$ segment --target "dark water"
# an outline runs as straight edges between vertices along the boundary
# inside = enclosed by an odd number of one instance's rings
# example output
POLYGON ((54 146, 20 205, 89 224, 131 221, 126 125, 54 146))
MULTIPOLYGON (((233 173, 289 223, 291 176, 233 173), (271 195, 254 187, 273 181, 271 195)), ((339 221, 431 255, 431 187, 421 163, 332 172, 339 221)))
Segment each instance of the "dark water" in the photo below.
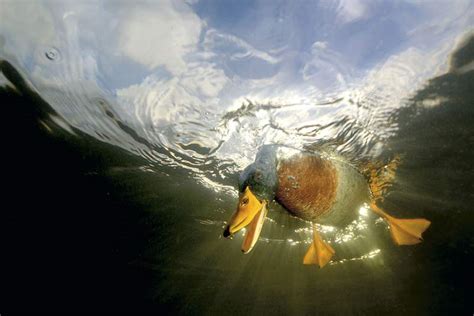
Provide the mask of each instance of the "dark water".
MULTIPOLYGON (((405 25, 407 32, 416 28, 408 14, 401 20, 368 19, 350 25, 361 30, 348 48, 342 39, 347 29, 332 32, 329 16, 321 15, 320 27, 333 36, 339 52, 352 49, 359 52, 350 58, 323 54, 307 64, 305 76, 317 87, 326 85, 321 95, 306 87, 302 95, 319 99, 319 104, 296 103, 290 98, 279 105, 271 96, 286 93, 278 90, 259 95, 250 89, 232 87, 234 95, 248 93, 249 99, 222 111, 208 89, 199 96, 202 104, 182 92, 177 99, 164 99, 171 110, 167 113, 160 103, 151 103, 158 111, 141 112, 140 102, 156 90, 169 88, 154 84, 151 90, 137 90, 135 99, 122 99, 110 89, 139 81, 139 69, 119 77, 110 69, 116 61, 101 61, 98 81, 91 86, 87 74, 78 71, 74 53, 82 44, 71 42, 40 46, 41 58, 33 60, 11 51, 15 45, 10 28, 0 34, 2 86, 0 92, 2 111, 4 202, 1 219, 1 286, 0 313, 12 311, 164 311, 180 314, 422 314, 473 314, 471 269, 474 261, 474 103, 474 41, 461 22, 461 31, 433 33, 432 39, 450 40, 462 33, 462 41, 439 54, 439 64, 426 57, 426 64, 446 67, 442 72, 420 75, 426 71, 402 59, 394 62, 394 75, 388 77, 388 87, 380 71, 353 92, 345 93, 353 86, 341 84, 333 75, 339 72, 348 81, 396 51, 398 43, 405 43, 403 29, 389 25, 405 25), (249 255, 241 255, 241 235, 230 241, 221 237, 223 226, 235 207, 238 171, 253 159, 257 146, 271 142, 335 151, 356 165, 372 159, 386 161, 395 155, 403 157, 394 182, 388 191, 382 207, 398 217, 424 217, 433 222, 420 245, 400 248, 392 243, 386 226, 370 213, 343 231, 325 231, 325 236, 332 242, 337 254, 332 263, 323 269, 301 265, 310 235, 309 224, 287 215, 278 205, 272 206, 259 243, 249 255), (381 37, 389 43, 376 53, 366 49, 364 33, 371 40, 381 37), (387 35, 374 31, 381 25, 391 30, 387 35), (127 113, 126 102, 136 105, 134 114, 127 113), (405 94, 405 79, 416 88, 405 94)), ((274 59, 256 52, 226 61, 224 70, 248 80, 273 76, 271 71, 288 74, 290 65, 303 63, 304 36, 291 37, 285 28, 268 31, 261 25, 245 40, 265 39, 260 47, 279 41, 300 49, 282 57, 287 66, 273 70, 274 59), (255 66, 260 57, 269 63, 255 66)), ((204 2, 194 5, 195 13, 208 20, 209 26, 233 34, 246 31, 251 20, 263 18, 256 7, 236 12, 233 29, 218 18, 226 8, 204 2)), ((280 20, 300 13, 299 19, 305 20, 305 5, 300 8, 281 7, 276 15, 280 20)), ((208 31, 218 56, 225 56, 230 50, 217 45, 230 38, 208 31)), ((63 38, 71 40, 76 31, 69 25, 63 38)), ((288 30, 300 30, 297 17, 293 19, 288 30)), ((167 71, 172 73, 181 67, 177 60, 167 71)), ((455 15, 455 21, 467 20, 465 15, 455 15)), ((419 9, 427 20, 431 11, 419 9)), ((212 72, 204 74, 204 80, 214 78, 212 72)), ((457 30, 454 22, 444 30, 457 30)))

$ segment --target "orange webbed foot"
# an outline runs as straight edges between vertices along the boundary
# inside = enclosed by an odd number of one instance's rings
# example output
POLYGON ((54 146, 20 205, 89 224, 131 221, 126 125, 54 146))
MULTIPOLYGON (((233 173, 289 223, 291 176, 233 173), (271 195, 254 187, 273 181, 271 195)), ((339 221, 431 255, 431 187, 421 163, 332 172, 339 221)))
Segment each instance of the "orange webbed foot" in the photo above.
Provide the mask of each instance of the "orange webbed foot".
POLYGON ((371 207, 373 211, 385 219, 388 223, 390 227, 390 230, 393 241, 398 245, 412 245, 420 243, 422 240, 422 233, 430 226, 431 222, 423 218, 411 219, 399 219, 391 216, 386 213, 375 205, 376 204, 372 202, 371 207))
POLYGON ((315 226, 314 228, 313 237, 313 241, 310 247, 307 251, 304 257, 303 263, 307 265, 312 265, 310 264, 319 265, 320 268, 322 268, 330 261, 332 257, 335 253, 334 249, 321 238, 315 226))

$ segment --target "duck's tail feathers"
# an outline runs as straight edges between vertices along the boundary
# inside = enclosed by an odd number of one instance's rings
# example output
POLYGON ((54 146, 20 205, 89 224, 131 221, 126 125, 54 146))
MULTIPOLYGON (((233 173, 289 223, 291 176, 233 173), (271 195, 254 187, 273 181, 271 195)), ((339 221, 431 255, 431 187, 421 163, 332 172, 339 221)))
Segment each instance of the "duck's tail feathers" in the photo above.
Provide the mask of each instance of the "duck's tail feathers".
POLYGON ((385 164, 381 162, 371 162, 364 166, 363 172, 368 178, 370 188, 372 195, 373 200, 377 200, 379 201, 383 200, 383 195, 392 184, 395 177, 396 171, 401 162, 401 157, 397 154, 389 163, 385 164))

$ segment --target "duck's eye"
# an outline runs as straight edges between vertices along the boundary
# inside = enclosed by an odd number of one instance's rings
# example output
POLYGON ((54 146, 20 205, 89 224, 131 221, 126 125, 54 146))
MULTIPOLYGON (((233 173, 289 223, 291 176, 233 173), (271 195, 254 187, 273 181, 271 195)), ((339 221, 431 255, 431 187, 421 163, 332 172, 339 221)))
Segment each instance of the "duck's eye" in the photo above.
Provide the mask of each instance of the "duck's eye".
POLYGON ((243 206, 246 206, 248 204, 249 200, 249 198, 248 197, 244 197, 241 202, 242 207, 243 206))

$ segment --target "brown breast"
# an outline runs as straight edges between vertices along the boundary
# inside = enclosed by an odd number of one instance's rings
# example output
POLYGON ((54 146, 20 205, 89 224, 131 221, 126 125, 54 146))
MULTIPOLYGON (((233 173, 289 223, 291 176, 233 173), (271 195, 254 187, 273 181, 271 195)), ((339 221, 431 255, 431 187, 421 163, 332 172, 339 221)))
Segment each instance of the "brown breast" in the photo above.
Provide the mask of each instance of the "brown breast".
POLYGON ((279 183, 276 194, 276 200, 292 213, 297 216, 307 220, 316 220, 319 216, 328 212, 331 208, 336 197, 337 181, 337 172, 334 166, 328 161, 317 156, 305 155, 300 155, 287 160, 281 160, 279 164, 278 173, 279 183))

